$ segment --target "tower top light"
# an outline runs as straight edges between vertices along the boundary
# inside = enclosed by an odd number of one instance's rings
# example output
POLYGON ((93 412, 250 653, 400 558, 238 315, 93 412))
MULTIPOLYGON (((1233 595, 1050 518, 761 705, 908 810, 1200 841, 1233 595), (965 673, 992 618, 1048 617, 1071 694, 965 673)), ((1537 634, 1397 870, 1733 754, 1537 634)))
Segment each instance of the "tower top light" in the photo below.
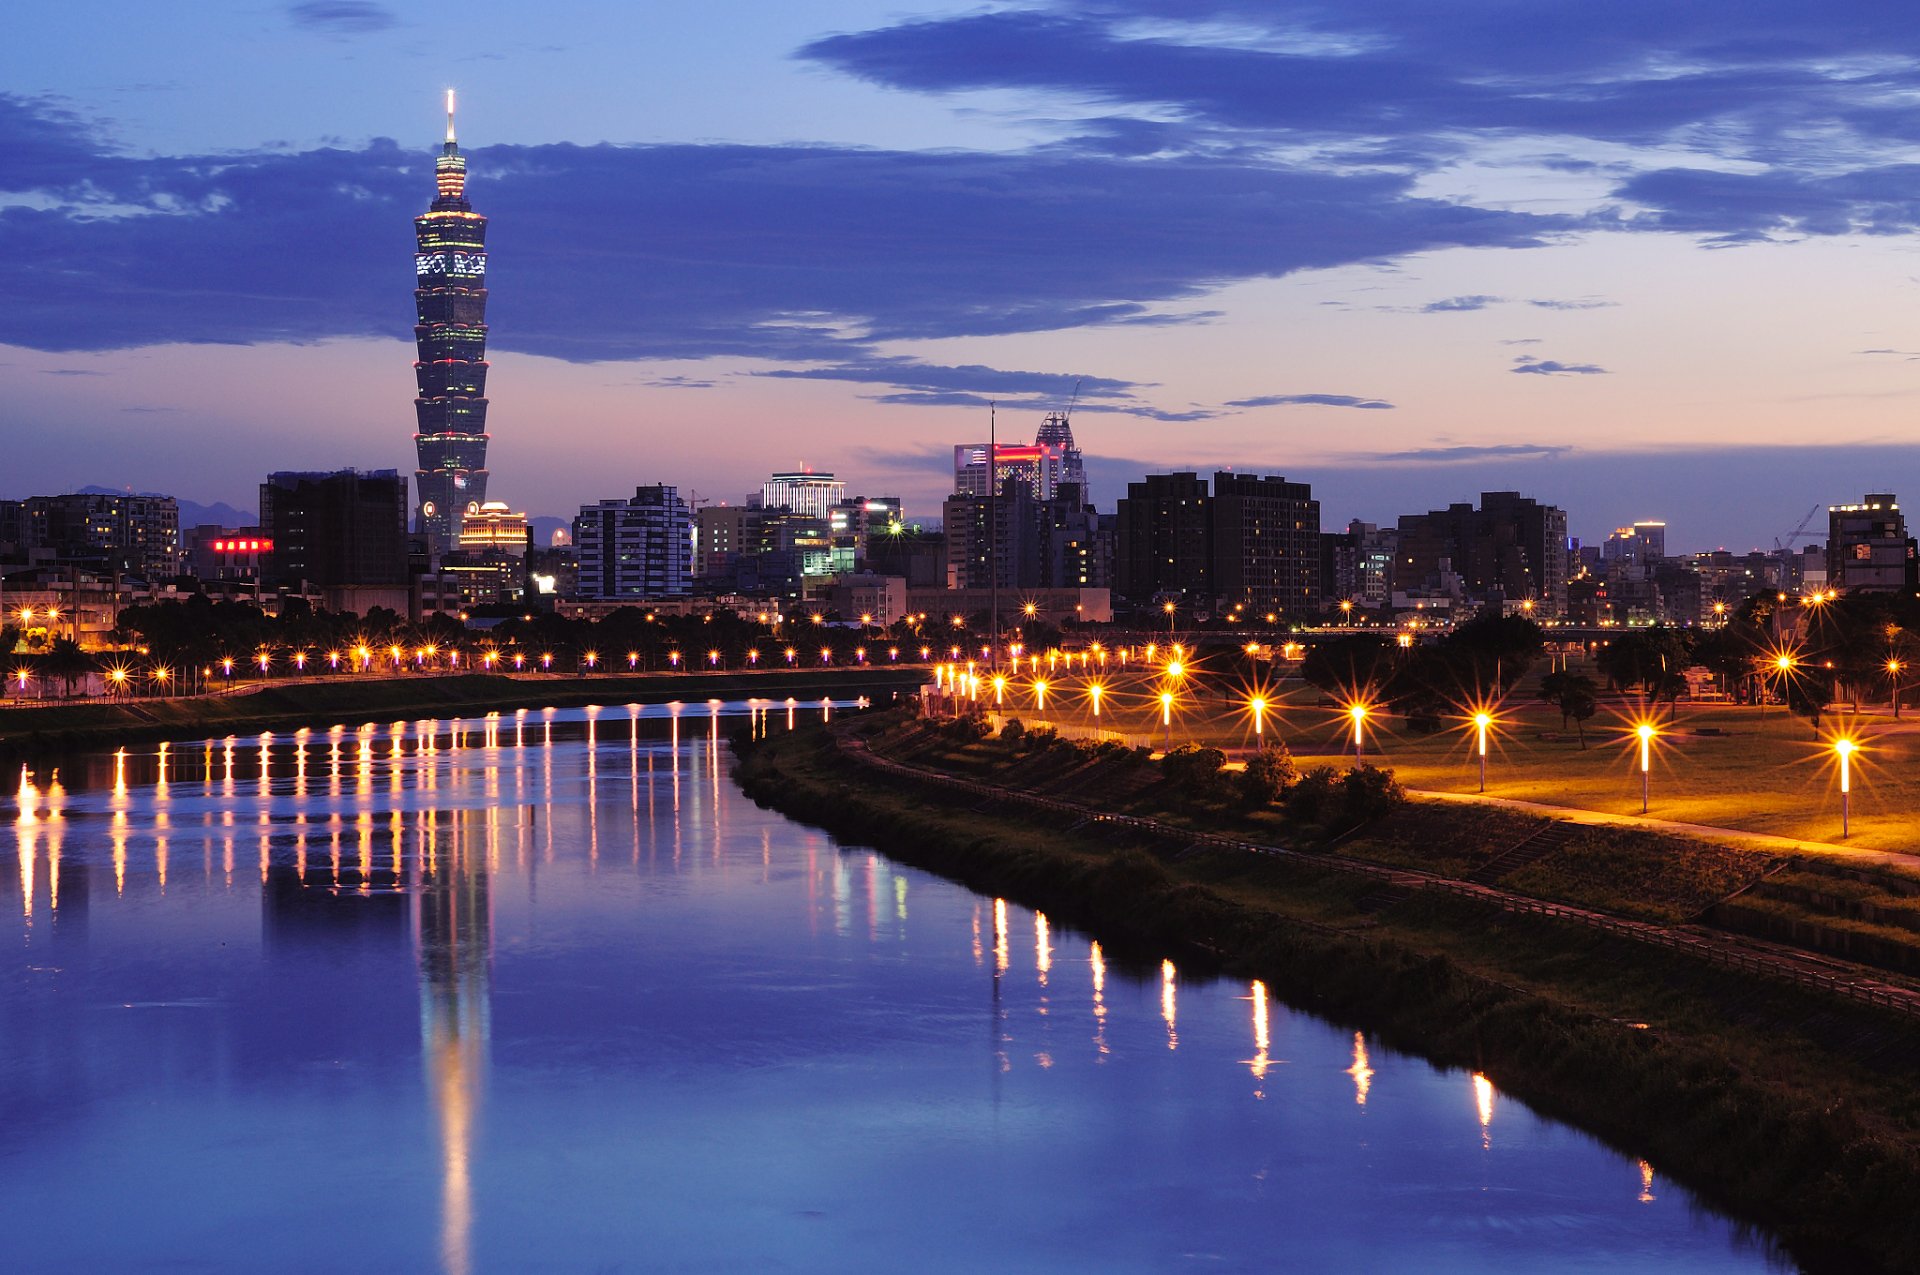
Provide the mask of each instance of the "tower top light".
POLYGON ((455 90, 449 87, 446 91, 446 103, 447 125, 446 142, 451 145, 456 142, 455 125, 455 90))

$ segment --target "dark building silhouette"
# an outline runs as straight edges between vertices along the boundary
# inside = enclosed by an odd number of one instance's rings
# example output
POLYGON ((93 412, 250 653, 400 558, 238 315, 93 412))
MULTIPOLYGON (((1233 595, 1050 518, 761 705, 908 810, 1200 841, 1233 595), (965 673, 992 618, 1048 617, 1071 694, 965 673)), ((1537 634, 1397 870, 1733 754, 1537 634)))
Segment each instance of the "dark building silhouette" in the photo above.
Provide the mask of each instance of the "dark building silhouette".
POLYGON ((53 562, 83 566, 103 575, 117 572, 157 581, 179 573, 182 561, 178 506, 174 497, 103 492, 81 492, 0 502, 0 548, 11 546, 11 555, 25 558, 38 552, 52 555, 53 562))
POLYGON ((1455 579, 1463 600, 1483 606, 1533 601, 1543 618, 1563 616, 1567 605, 1567 520, 1564 511, 1512 492, 1483 492, 1479 508, 1458 502, 1443 510, 1400 517, 1395 576, 1399 587, 1443 588, 1455 579))
POLYGON ((486 502, 487 407, 485 217, 474 212, 465 195, 466 163, 455 142, 452 91, 448 91, 448 134, 435 166, 437 195, 428 212, 416 217, 416 425, 418 525, 436 556, 455 547, 465 516, 486 502))
POLYGON ((1829 506, 1829 535, 1826 546, 1828 584, 1847 592, 1903 592, 1915 586, 1914 542, 1908 538, 1905 521, 1896 496, 1890 493, 1868 493, 1858 504, 1829 506))
POLYGON ((1320 511, 1309 484, 1247 474, 1215 472, 1212 503, 1212 590, 1225 607, 1241 606, 1254 613, 1276 612, 1293 619, 1315 615, 1322 609, 1320 511))
POLYGON ((406 482, 395 470, 363 471, 350 469, 333 472, 277 472, 260 487, 261 530, 272 545, 266 572, 271 583, 282 585, 310 584, 324 590, 376 589, 405 591, 407 585, 406 482))
POLYGON ((1162 595, 1178 595, 1193 601, 1210 603, 1214 594, 1211 501, 1206 481, 1192 471, 1147 476, 1141 481, 1128 484, 1126 497, 1117 503, 1114 554, 1115 588, 1129 601, 1138 606, 1162 595))

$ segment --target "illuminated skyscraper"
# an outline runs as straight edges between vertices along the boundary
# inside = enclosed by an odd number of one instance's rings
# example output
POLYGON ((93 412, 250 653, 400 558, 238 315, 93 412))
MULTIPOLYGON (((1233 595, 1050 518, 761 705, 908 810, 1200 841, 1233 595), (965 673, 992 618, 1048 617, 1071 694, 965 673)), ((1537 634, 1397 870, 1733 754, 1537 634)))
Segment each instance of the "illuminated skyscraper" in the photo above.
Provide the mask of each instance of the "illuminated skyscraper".
POLYGON ((486 345, 485 217, 473 212, 465 194, 466 161, 457 148, 454 129, 454 95, 447 91, 447 136, 435 166, 437 195, 428 212, 416 217, 417 400, 417 525, 436 553, 453 547, 467 512, 477 512, 486 499, 486 345))

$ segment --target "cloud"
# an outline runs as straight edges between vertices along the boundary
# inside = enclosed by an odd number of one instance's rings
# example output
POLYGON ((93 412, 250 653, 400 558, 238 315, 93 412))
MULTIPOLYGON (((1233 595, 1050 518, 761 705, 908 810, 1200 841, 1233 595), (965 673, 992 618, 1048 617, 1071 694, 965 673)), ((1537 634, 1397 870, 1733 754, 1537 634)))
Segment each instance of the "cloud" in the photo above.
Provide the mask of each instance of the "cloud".
POLYGON ((651 387, 670 388, 705 389, 716 387, 717 382, 713 380, 693 378, 682 376, 667 376, 644 381, 643 384, 651 387))
POLYGON ((100 370, 65 368, 52 368, 50 369, 41 369, 41 374, 62 377, 96 377, 108 375, 100 370))
POLYGON ((889 385, 916 392, 974 391, 984 394, 1051 394, 1064 402, 1076 394, 1090 398, 1129 398, 1138 386, 1134 382, 1070 373, 1049 373, 1002 370, 980 365, 936 365, 905 357, 886 357, 820 367, 766 371, 756 375, 780 379, 827 380, 889 385))
MULTIPOLYGON (((878 342, 1194 320, 1162 312, 1228 283, 1455 246, 1535 247, 1575 224, 1563 218, 1469 207, 1414 195, 1409 177, 1378 173, 1344 175, 1210 157, 1130 160, 1038 153, 923 153, 817 146, 539 146, 486 148, 470 153, 470 195, 494 225, 489 318, 495 347, 580 361, 732 355, 834 364, 871 357, 878 342), (607 208, 647 232, 639 242, 605 235, 607 208)), ((364 146, 181 157, 129 157, 44 104, 0 95, 0 189, 33 192, 35 200, 0 208, 0 295, 0 341, 46 350, 109 349, 161 342, 310 341, 339 336, 410 337, 411 219, 431 198, 431 153, 377 140, 364 146)))
POLYGON ((1224 406, 1239 408, 1255 408, 1294 405, 1313 405, 1374 410, 1392 410, 1396 405, 1384 400, 1332 394, 1307 393, 1303 394, 1270 395, 1230 401, 1224 406))
POLYGON ((1514 339, 1503 339, 1498 341, 1499 345, 1510 346, 1535 345, 1543 343, 1543 338, 1518 338, 1514 339))
POLYGON ((175 407, 144 405, 129 405, 119 409, 122 413, 143 414, 160 414, 177 413, 183 409, 175 407))
POLYGON ((306 0, 287 7, 287 14, 294 25, 309 30, 345 35, 367 34, 391 28, 399 23, 396 15, 385 6, 368 0, 306 0))
POLYGON ((1508 370, 1514 373, 1544 375, 1586 375, 1607 374, 1607 369, 1594 364, 1571 364, 1553 360, 1538 360, 1525 355, 1515 358, 1515 365, 1508 370))
POLYGON ((1448 298, 1428 303, 1420 308, 1420 313, 1441 313, 1477 311, 1504 301, 1501 297, 1485 295, 1467 295, 1448 298))
POLYGON ((1442 446, 1383 453, 1351 453, 1345 458, 1351 461, 1371 460, 1381 462, 1439 464, 1447 464, 1498 459, 1535 459, 1562 456, 1575 450, 1571 445, 1518 444, 1442 446))
POLYGON ((1534 307, 1559 311, 1579 311, 1615 307, 1617 302, 1596 298, 1579 298, 1577 299, 1531 299, 1526 303, 1534 307))

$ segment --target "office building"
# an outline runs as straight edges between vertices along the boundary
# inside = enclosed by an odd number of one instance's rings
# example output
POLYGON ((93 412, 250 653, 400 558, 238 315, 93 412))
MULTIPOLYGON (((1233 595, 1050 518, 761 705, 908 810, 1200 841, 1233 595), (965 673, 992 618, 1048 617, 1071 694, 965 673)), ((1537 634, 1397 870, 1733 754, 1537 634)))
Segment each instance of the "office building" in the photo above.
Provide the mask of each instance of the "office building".
POLYGON ((1602 561, 1606 563, 1623 562, 1646 564, 1666 556, 1666 524, 1658 521, 1639 521, 1627 527, 1616 528, 1601 546, 1602 561))
POLYGON ((572 523, 573 546, 577 556, 577 577, 573 597, 594 600, 647 600, 680 597, 689 592, 692 522, 688 508, 673 485, 640 486, 631 500, 608 500, 582 507, 572 523))
POLYGON ((1308 484, 1249 474, 1215 472, 1211 505, 1212 591, 1224 607, 1301 619, 1317 614, 1321 608, 1320 507, 1308 484))
POLYGON ((1484 492, 1479 507, 1464 503, 1399 519, 1395 571, 1397 592, 1410 597, 1445 593, 1462 602, 1504 609, 1508 602, 1527 605, 1542 618, 1557 618, 1566 612, 1567 522, 1564 511, 1512 492, 1484 492))
POLYGON ((183 569, 177 500, 167 496, 87 492, 33 497, 17 503, 17 512, 7 518, 21 557, 29 561, 83 566, 106 577, 118 573, 155 581, 172 577, 183 569))
POLYGON ((485 217, 474 212, 465 194, 466 162, 455 142, 452 90, 447 91, 447 135, 435 165, 437 195, 428 212, 416 217, 416 427, 418 527, 435 555, 454 548, 465 515, 478 512, 487 502, 486 289, 485 217))
MULTIPOLYGON (((1059 447, 1042 444, 1000 444, 993 448, 995 471, 1002 489, 1009 479, 1017 480, 1036 501, 1056 498, 1064 473, 1064 457, 1059 447)), ((993 485, 988 476, 988 442, 961 444, 954 447, 954 494, 984 498, 989 495, 993 485)))
POLYGON ((846 499, 846 484, 831 473, 818 473, 805 469, 795 472, 775 472, 761 488, 760 506, 767 511, 785 509, 793 513, 826 519, 831 509, 846 499))
POLYGON ((1206 481, 1191 471, 1146 476, 1142 481, 1129 483, 1126 497, 1117 503, 1114 545, 1115 591, 1137 607, 1164 598, 1179 598, 1189 605, 1211 605, 1214 591, 1211 501, 1206 481))
POLYGON ((1829 535, 1825 551, 1826 587, 1843 591, 1893 593, 1914 587, 1914 543, 1909 540, 1903 514, 1893 493, 1866 494, 1858 504, 1829 506, 1829 535))
POLYGON ((1054 412, 1045 418, 1036 435, 1036 445, 1057 449, 1060 457, 1059 484, 1063 486, 1070 484, 1078 488, 1083 502, 1090 507, 1093 502, 1085 470, 1083 456, 1075 441, 1068 414, 1064 412, 1054 412))
POLYGON ((408 559, 406 521, 408 499, 405 480, 394 470, 364 471, 349 469, 331 472, 275 472, 260 487, 260 531, 271 544, 265 573, 268 583, 288 587, 308 586, 322 592, 326 609, 361 612, 376 604, 407 614, 408 559))

